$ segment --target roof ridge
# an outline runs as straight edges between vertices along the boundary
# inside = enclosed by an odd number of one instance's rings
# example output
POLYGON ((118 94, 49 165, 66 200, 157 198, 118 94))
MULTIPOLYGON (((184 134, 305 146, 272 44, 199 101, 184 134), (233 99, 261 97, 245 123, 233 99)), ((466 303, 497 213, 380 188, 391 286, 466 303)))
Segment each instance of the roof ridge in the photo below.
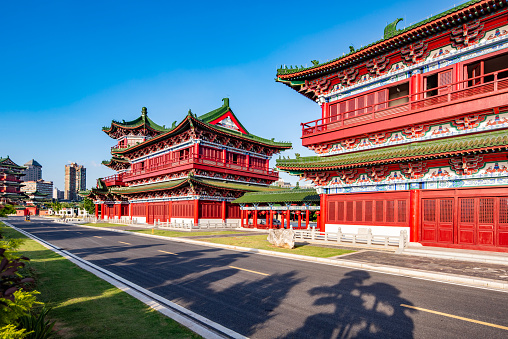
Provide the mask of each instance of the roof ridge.
MULTIPOLYGON (((319 69, 320 67, 328 65, 345 58, 353 55, 365 49, 387 40, 391 39, 418 27, 428 23, 459 10, 460 10, 472 5, 485 0, 471 0, 453 7, 445 11, 423 20, 416 23, 403 29, 392 31, 392 34, 374 42, 364 46, 359 49, 353 49, 348 53, 328 61, 320 63, 313 59, 313 65, 309 67, 302 67, 304 66, 293 68, 292 64, 289 69, 287 66, 277 69, 277 76, 282 75, 287 75, 296 74, 305 71, 315 69, 319 69)), ((385 30, 391 25, 395 23, 395 22, 386 26, 385 30)))

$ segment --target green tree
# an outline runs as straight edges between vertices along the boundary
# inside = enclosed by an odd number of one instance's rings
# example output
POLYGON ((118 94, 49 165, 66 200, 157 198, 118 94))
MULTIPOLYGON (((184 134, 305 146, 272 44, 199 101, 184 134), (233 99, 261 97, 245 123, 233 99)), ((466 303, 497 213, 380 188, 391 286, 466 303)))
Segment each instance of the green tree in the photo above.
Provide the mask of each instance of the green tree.
POLYGON ((82 207, 90 214, 94 214, 95 212, 95 206, 94 201, 88 198, 84 198, 82 207))
POLYGON ((51 208, 52 208, 55 213, 57 213, 63 208, 62 203, 58 202, 54 202, 50 204, 49 204, 51 208))
POLYGON ((4 206, 0 206, 0 217, 7 217, 8 214, 14 214, 16 213, 16 209, 11 205, 6 205, 4 206))

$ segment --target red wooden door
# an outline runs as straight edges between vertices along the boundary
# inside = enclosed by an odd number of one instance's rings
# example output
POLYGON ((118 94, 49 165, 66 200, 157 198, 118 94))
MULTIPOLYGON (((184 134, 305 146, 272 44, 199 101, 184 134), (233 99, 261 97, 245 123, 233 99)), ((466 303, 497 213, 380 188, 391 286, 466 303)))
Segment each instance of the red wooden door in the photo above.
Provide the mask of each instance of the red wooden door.
POLYGON ((451 198, 444 199, 423 199, 422 210, 422 241, 453 244, 454 240, 453 199, 451 198))
POLYGON ((477 204, 479 209, 478 214, 478 220, 477 233, 476 237, 478 245, 494 245, 494 233, 495 229, 494 220, 494 213, 495 211, 494 206, 495 198, 489 197, 484 198, 477 198, 478 202, 477 204))
POLYGON ((458 230, 458 244, 475 244, 476 223, 475 220, 475 198, 459 198, 458 201, 459 205, 458 224, 457 228, 458 230))
POLYGON ((422 232, 421 237, 422 241, 427 242, 437 242, 437 232, 436 203, 436 199, 422 199, 422 232))
POLYGON ((499 198, 498 212, 497 239, 497 246, 508 247, 508 198, 504 197, 499 198))
POLYGON ((148 224, 152 224, 154 220, 154 206, 153 204, 149 204, 148 207, 148 218, 147 222, 148 224))
POLYGON ((437 238, 438 242, 443 243, 450 243, 450 244, 454 242, 454 217, 453 219, 454 211, 454 201, 453 197, 448 199, 439 199, 438 201, 439 217, 437 229, 437 238))

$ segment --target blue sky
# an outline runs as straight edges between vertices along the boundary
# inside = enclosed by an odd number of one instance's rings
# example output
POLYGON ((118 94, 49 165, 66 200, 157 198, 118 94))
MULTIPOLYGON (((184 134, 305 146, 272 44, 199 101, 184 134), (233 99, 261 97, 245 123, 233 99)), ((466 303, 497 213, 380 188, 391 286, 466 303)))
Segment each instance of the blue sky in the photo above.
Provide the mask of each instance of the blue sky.
MULTIPOLYGON (((314 154, 300 145, 300 123, 320 118, 320 106, 282 84, 275 82, 276 69, 281 65, 310 65, 312 60, 326 61, 342 55, 351 44, 358 48, 381 38, 385 25, 399 17, 404 18, 398 27, 404 27, 446 10, 463 2, 442 0, 414 1, 340 1, 320 2, 298 1, 202 1, 184 2, 162 1, 4 1, 0 3, 0 36, 2 47, 0 59, 0 158, 8 155, 20 165, 33 158, 43 165, 43 179, 54 181, 56 187, 63 189, 65 163, 76 162, 87 167, 87 187, 94 187, 96 178, 111 175, 113 171, 101 165, 101 161, 110 158, 109 149, 116 143, 100 130, 114 119, 130 121, 138 117, 143 106, 147 106, 149 116, 158 123, 168 125, 183 118, 190 107, 194 113, 203 114, 222 105, 222 97, 229 97, 234 112, 251 133, 264 137, 293 142, 294 149, 284 152, 283 156, 310 155, 314 154)), ((283 174, 284 180, 297 181, 294 177, 283 174)))

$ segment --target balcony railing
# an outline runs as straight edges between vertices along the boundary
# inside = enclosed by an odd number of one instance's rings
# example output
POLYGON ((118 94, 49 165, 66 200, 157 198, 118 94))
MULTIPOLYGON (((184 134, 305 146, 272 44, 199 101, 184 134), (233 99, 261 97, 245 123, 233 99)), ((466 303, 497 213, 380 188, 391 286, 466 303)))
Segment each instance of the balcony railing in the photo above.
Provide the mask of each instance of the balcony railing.
POLYGON ((149 167, 141 170, 134 170, 124 173, 123 180, 131 180, 135 177, 164 170, 168 170, 168 172, 179 171, 181 166, 187 165, 198 164, 211 166, 251 173, 252 174, 257 174, 270 176, 278 178, 278 172, 271 169, 261 168, 253 166, 246 166, 246 164, 238 163, 232 163, 226 162, 212 158, 205 157, 201 155, 191 155, 186 157, 185 157, 150 165, 149 167))
POLYGON ((117 174, 103 178, 102 179, 107 187, 112 186, 125 186, 127 185, 123 182, 124 174, 122 173, 118 173, 120 174, 117 174))
POLYGON ((322 132, 339 129, 344 127, 366 122, 389 116, 407 114, 417 110, 421 110, 442 104, 451 103, 474 96, 492 93, 508 89, 508 68, 488 74, 463 80, 443 86, 434 88, 400 97, 342 113, 332 116, 315 120, 301 124, 302 128, 302 137, 318 134, 322 132))

